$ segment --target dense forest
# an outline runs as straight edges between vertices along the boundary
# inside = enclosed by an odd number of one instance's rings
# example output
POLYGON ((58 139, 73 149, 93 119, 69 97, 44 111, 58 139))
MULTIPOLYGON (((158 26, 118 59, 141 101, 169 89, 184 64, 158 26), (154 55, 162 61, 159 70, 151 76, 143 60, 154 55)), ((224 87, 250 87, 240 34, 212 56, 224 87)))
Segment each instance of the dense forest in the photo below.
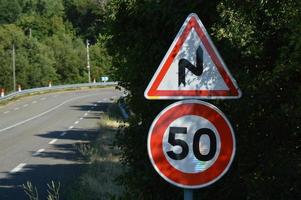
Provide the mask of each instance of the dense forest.
POLYGON ((86 54, 86 40, 89 40, 90 45, 91 69, 91 78, 99 80, 99 76, 108 75, 110 66, 110 59, 103 47, 104 37, 100 35, 102 24, 101 20, 103 12, 98 6, 97 1, 83 0, 85 1, 69 0, 0 0, 0 72, 0 88, 4 88, 8 91, 13 90, 12 61, 12 49, 14 44, 15 52, 16 83, 21 85, 24 88, 29 88, 46 86, 50 80, 55 84, 60 84, 88 82, 86 54))
POLYGON ((91 40, 92 76, 97 77, 110 72, 121 86, 129 91, 126 101, 134 115, 129 119, 129 126, 117 137, 116 145, 122 150, 122 162, 126 170, 124 174, 117 178, 117 182, 125 187, 123 199, 183 199, 183 190, 167 183, 155 172, 148 158, 146 145, 148 130, 155 116, 173 101, 150 101, 145 99, 143 94, 146 87, 185 19, 192 12, 198 14, 208 31, 212 39, 243 93, 243 98, 236 100, 210 100, 226 114, 233 126, 236 135, 237 147, 236 157, 228 173, 220 180, 213 185, 195 191, 195 199, 254 199, 258 200, 277 199, 301 199, 300 189, 301 163, 300 147, 301 95, 301 1, 291 0, 260 0, 252 1, 222 0, 189 0, 185 1, 163 0, 113 0, 109 1, 91 0, 0 0, 0 70, 0 87, 12 89, 11 51, 13 43, 16 47, 16 64, 17 82, 26 87, 35 87, 45 85, 49 79, 56 83, 71 83, 87 81, 87 75, 85 55, 85 39, 91 40))
POLYGON ((301 97, 301 1, 289 0, 246 0, 242 1, 232 0, 215 1, 195 0, 180 1, 166 0, 120 0, 110 2, 111 16, 108 21, 111 38, 108 42, 107 47, 113 58, 113 65, 115 74, 122 85, 130 91, 128 103, 135 114, 130 120, 130 125, 120 137, 118 141, 123 153, 123 161, 129 170, 118 180, 127 187, 124 198, 131 199, 183 199, 183 191, 171 185, 161 178, 152 167, 148 158, 146 144, 148 131, 152 122, 159 112, 173 101, 153 101, 145 100, 143 93, 150 80, 188 14, 192 12, 196 13, 203 22, 216 46, 236 80, 243 93, 242 98, 237 100, 209 101, 220 108, 226 115, 232 124, 236 135, 237 147, 236 156, 229 172, 220 180, 211 186, 195 191, 195 199, 213 199, 217 200, 236 199, 275 199, 292 200, 301 198, 300 188, 301 162, 300 148, 301 97))

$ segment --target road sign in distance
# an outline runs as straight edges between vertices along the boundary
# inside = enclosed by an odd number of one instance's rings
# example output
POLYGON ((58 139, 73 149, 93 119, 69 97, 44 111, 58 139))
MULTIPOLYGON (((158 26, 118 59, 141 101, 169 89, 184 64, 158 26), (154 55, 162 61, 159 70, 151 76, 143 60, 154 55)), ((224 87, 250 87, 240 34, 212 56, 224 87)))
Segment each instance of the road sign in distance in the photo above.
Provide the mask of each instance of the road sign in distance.
POLYGON ((109 78, 108 76, 102 76, 101 79, 101 81, 106 82, 110 79, 109 78))
POLYGON ((223 113, 216 107, 208 103, 195 100, 178 101, 164 109, 156 118, 152 124, 148 136, 148 153, 152 164, 157 172, 167 181, 177 186, 185 188, 199 188, 207 186, 213 183, 223 176, 229 168, 235 153, 235 140, 233 130, 229 122, 223 113))

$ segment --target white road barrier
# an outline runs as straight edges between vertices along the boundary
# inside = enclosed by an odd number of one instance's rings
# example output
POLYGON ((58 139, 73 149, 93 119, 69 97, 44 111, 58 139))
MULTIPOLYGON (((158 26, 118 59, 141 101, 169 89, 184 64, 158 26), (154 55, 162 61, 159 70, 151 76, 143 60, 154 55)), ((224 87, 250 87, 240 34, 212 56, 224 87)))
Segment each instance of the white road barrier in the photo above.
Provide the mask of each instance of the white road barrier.
POLYGON ((40 92, 47 91, 55 90, 72 89, 87 87, 91 87, 106 86, 116 86, 117 84, 117 82, 101 82, 97 83, 87 83, 79 84, 63 85, 47 87, 36 88, 24 90, 16 92, 11 93, 5 96, 4 95, 4 89, 3 92, 3 97, 1 94, 0 98, 0 102, 4 100, 8 100, 18 96, 40 92))

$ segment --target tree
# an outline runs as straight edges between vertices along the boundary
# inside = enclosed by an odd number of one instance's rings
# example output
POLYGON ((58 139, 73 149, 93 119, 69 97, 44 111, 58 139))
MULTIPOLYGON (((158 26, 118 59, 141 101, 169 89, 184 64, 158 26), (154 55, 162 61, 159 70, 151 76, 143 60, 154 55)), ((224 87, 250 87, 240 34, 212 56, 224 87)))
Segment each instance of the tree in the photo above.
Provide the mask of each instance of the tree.
POLYGON ((130 126, 125 129, 125 133, 120 135, 117 142, 122 150, 123 163, 128 167, 128 171, 118 180, 126 186, 125 199, 171 199, 181 199, 182 191, 168 184, 160 178, 152 168, 147 156, 146 147, 146 141, 148 130, 153 119, 170 101, 146 101, 142 95, 146 86, 184 20, 190 12, 196 12, 202 20, 220 52, 236 79, 243 93, 243 98, 235 101, 210 101, 225 112, 235 128, 238 147, 238 151, 231 169, 225 177, 210 187, 196 191, 196 197, 207 199, 300 199, 300 183, 297 179, 300 175, 300 127, 299 123, 300 119, 300 56, 300 3, 292 0, 284 1, 263 1, 259 2, 249 1, 238 2, 233 0, 220 1, 138 1, 111 1, 107 6, 109 15, 107 19, 108 31, 111 36, 107 46, 112 57, 115 74, 121 85, 129 91, 128 103, 135 114, 130 120, 130 126))
MULTIPOLYGON (((189 12, 198 11, 197 7, 203 7, 204 11, 213 6, 215 3, 202 4, 196 1, 179 1, 175 4, 170 1, 113 1, 107 6, 112 9, 107 12, 113 13, 108 20, 108 28, 111 38, 108 43, 108 49, 113 57, 113 69, 115 74, 121 85, 131 92, 128 98, 128 103, 135 116, 130 119, 130 125, 118 139, 118 143, 122 151, 122 161, 128 167, 128 171, 119 179, 120 183, 124 184, 127 192, 123 195, 128 199, 182 199, 182 190, 175 188, 160 178, 151 165, 147 155, 146 144, 148 129, 153 119, 169 102, 160 102, 154 101, 150 103, 144 99, 143 93, 150 79, 189 12)), ((205 24, 210 24, 212 20, 205 11, 203 14, 205 24)))
MULTIPOLYGON (((19 49, 22 45, 25 37, 22 30, 21 29, 14 25, 1 25, 0 28, 0 38, 1 42, 0 47, 0 69, 1 73, 0 80, 0 87, 5 88, 7 92, 8 91, 13 89, 12 68, 12 48, 13 44, 15 45, 16 49, 16 53, 19 53, 19 49)), ((16 67, 18 71, 19 66, 17 64, 16 67)))
POLYGON ((22 13, 29 14, 37 14, 44 17, 63 16, 64 16, 64 0, 18 0, 22 2, 22 13))
POLYGON ((109 55, 105 46, 108 39, 108 37, 106 36, 102 36, 100 35, 95 45, 91 46, 91 52, 90 56, 91 60, 91 74, 93 77, 91 78, 97 78, 95 79, 99 80, 101 76, 109 76, 110 80, 112 80, 113 76, 114 76, 111 70, 112 66, 112 59, 110 55, 109 55))
POLYGON ((20 28, 14 25, 4 25, 0 27, 0 37, 2 41, 0 49, 1 61, 1 70, 2 72, 0 78, 1 87, 5 88, 8 91, 12 90, 13 83, 12 76, 12 45, 15 44, 16 54, 16 83, 21 84, 22 88, 28 88, 45 86, 48 82, 48 80, 57 80, 57 76, 54 68, 54 64, 55 60, 51 49, 40 43, 34 38, 28 38, 20 28))
POLYGON ((48 81, 51 81, 55 83, 58 82, 58 76, 55 69, 55 60, 53 51, 50 48, 43 44, 38 42, 37 40, 33 38, 34 39, 27 39, 25 44, 24 45, 24 49, 26 49, 27 55, 27 59, 26 59, 29 63, 27 67, 23 70, 25 71, 25 75, 24 79, 26 79, 26 88, 39 87, 48 85, 48 81))
POLYGON ((22 11, 22 9, 18 0, 9 0, 11 1, 4 0, 0 0, 0 24, 4 24, 11 23, 17 20, 20 15, 22 11))
POLYGON ((98 1, 94 0, 65 0, 66 16, 68 20, 72 23, 76 30, 77 34, 81 36, 84 39, 89 39, 92 44, 96 43, 99 33, 101 33, 104 28, 103 20, 104 18, 104 5, 106 4, 106 0, 102 0, 98 1))
POLYGON ((82 41, 78 39, 73 38, 73 36, 64 34, 65 35, 54 35, 50 37, 45 40, 45 45, 52 49, 55 60, 54 68, 55 68, 57 73, 59 77, 60 83, 73 83, 84 82, 86 77, 85 73, 86 67, 85 69, 86 64, 85 62, 86 54, 85 47, 82 41))

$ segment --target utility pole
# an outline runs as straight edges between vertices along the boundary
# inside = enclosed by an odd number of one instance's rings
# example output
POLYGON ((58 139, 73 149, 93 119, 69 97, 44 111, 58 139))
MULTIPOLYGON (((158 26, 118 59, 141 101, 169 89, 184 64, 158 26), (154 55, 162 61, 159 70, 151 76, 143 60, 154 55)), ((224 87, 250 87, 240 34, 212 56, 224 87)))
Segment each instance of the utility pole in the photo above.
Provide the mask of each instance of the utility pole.
POLYGON ((89 48, 89 40, 86 40, 87 55, 87 63, 88 75, 88 79, 89 83, 91 83, 90 68, 90 63, 89 48))
POLYGON ((12 49, 12 61, 13 75, 13 88, 15 92, 16 90, 16 81, 15 66, 15 44, 13 44, 12 49))

